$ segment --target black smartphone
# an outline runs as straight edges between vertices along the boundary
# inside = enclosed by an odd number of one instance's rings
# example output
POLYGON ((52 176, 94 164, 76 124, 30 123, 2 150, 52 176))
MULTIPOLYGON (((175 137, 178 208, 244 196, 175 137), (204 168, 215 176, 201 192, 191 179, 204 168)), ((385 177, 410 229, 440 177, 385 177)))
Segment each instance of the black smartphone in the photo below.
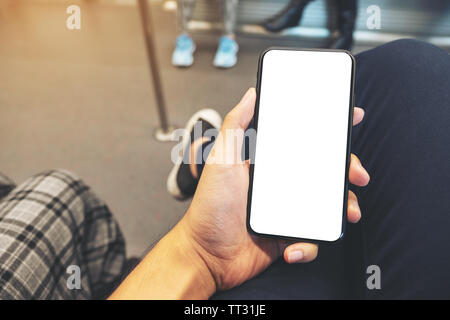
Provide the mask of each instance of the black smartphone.
POLYGON ((256 132, 256 141, 250 167, 250 180, 247 207, 247 226, 250 232, 264 236, 271 236, 289 239, 334 242, 343 237, 346 223, 348 184, 348 177, 353 109, 355 59, 349 52, 340 50, 318 50, 287 48, 269 48, 260 55, 257 82, 257 99, 255 108, 254 125, 256 132))

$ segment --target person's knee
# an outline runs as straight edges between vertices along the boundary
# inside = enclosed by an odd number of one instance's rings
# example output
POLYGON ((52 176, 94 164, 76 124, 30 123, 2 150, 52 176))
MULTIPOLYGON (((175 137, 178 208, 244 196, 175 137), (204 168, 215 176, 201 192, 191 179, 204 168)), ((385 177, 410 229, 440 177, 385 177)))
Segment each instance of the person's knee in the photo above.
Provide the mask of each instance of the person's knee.
POLYGON ((433 54, 437 52, 442 53, 446 53, 443 50, 427 42, 415 39, 399 39, 382 45, 375 48, 362 53, 363 56, 366 53, 372 53, 377 56, 384 59, 401 58, 407 58, 411 57, 418 56, 433 54))
POLYGON ((74 173, 68 170, 64 169, 52 169, 40 173, 34 176, 33 179, 40 179, 49 181, 53 181, 53 187, 60 187, 55 189, 66 189, 67 187, 72 188, 79 186, 84 184, 80 177, 74 173))
POLYGON ((418 52, 422 52, 426 51, 427 53, 431 52, 435 50, 442 50, 437 47, 427 42, 415 39, 411 39, 405 38, 406 39, 401 39, 389 42, 382 46, 377 47, 384 51, 396 51, 408 53, 409 52, 413 53, 418 52))
POLYGON ((387 45, 380 47, 380 54, 387 59, 394 61, 400 67, 406 64, 410 68, 428 69, 429 70, 427 61, 432 61, 437 58, 444 57, 448 55, 445 51, 429 43, 420 40, 412 39, 402 39, 385 44, 387 45))
POLYGON ((418 75, 426 75, 430 77, 437 78, 442 77, 442 64, 448 64, 448 54, 443 50, 429 43, 423 41, 412 39, 400 39, 361 53, 356 56, 359 67, 359 72, 377 78, 382 78, 386 81, 395 81, 403 79, 408 80, 412 80, 416 79, 418 75))
POLYGON ((369 107, 372 101, 378 109, 382 109, 380 105, 389 102, 389 107, 396 106, 405 106, 402 108, 398 107, 397 110, 405 110, 423 112, 424 103, 429 104, 433 103, 441 110, 440 103, 434 103, 433 97, 441 97, 448 89, 450 64, 450 60, 447 52, 431 44, 422 41, 409 39, 401 39, 380 46, 357 55, 356 82, 356 103, 362 106, 369 107))
POLYGON ((20 185, 13 191, 19 198, 24 197, 21 195, 38 195, 41 200, 46 202, 46 209, 56 210, 60 213, 76 203, 84 203, 88 193, 89 187, 81 180, 79 176, 72 172, 64 169, 52 169, 36 174, 28 179, 20 185))

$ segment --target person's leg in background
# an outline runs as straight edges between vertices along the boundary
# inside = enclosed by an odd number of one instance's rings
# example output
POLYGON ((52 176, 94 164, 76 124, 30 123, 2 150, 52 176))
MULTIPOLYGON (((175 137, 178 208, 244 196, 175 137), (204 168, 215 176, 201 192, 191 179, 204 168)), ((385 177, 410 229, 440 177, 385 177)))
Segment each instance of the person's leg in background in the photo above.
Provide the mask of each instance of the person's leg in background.
POLYGON ((223 1, 224 9, 224 35, 232 37, 234 37, 235 27, 237 19, 237 10, 239 2, 239 0, 225 0, 227 1, 223 1))
POLYGON ((0 202, 0 299, 77 299, 104 298, 121 275, 125 262, 125 244, 121 231, 106 205, 77 177, 69 172, 61 170, 53 170, 36 175, 8 192, 0 202), (68 279, 72 275, 77 276, 77 266, 80 270, 80 287, 76 288, 77 278, 68 279))
POLYGON ((181 29, 181 34, 177 37, 176 41, 176 45, 172 57, 172 65, 179 67, 188 67, 192 65, 194 61, 193 55, 195 51, 196 46, 188 31, 188 24, 192 16, 193 11, 195 6, 195 0, 177 0, 177 13, 178 19, 177 19, 179 26, 181 29))
POLYGON ((303 14, 305 7, 313 0, 290 0, 290 2, 278 13, 272 17, 263 22, 262 25, 267 31, 272 32, 279 32, 287 28, 294 27, 299 24, 303 14))
POLYGON ((337 29, 339 32, 339 37, 330 44, 330 48, 337 49, 351 50, 353 45, 353 32, 354 32, 357 15, 357 0, 335 0, 336 4, 337 18, 337 29))
POLYGON ((223 4, 224 34, 219 40, 219 44, 213 63, 215 67, 222 68, 230 68, 234 66, 237 62, 237 55, 239 47, 235 39, 235 29, 237 17, 237 12, 239 1, 237 0, 222 0, 223 4))
POLYGON ((357 55, 356 84, 356 104, 366 110, 364 121, 354 129, 352 151, 358 155, 371 176, 371 181, 368 186, 356 191, 363 216, 361 222, 364 258, 363 271, 370 265, 378 265, 381 271, 381 290, 370 290, 362 283, 362 296, 368 298, 399 298, 403 299, 418 298, 449 298, 450 268, 450 118, 450 57, 447 52, 424 42, 413 40, 399 40, 357 55))

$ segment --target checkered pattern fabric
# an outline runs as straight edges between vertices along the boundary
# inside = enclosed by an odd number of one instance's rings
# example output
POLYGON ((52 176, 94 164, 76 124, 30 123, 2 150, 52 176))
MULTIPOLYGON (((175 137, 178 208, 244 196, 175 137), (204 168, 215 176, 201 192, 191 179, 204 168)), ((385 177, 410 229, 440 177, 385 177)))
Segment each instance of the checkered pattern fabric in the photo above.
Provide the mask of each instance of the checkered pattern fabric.
POLYGON ((16 187, 4 176, 0 175, 0 240, 0 299, 84 299, 97 298, 104 294, 104 288, 114 282, 121 274, 125 261, 125 244, 121 231, 108 208, 80 179, 70 172, 62 170, 53 170, 36 175, 16 187), (76 285, 77 273, 73 271, 74 265, 79 267, 80 289, 76 285))

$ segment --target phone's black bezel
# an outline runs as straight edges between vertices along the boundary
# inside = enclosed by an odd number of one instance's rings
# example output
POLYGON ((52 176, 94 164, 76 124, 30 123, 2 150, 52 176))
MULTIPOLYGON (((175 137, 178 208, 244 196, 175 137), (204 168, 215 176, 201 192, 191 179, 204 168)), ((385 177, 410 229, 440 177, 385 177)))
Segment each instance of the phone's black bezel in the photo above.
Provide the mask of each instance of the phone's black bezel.
POLYGON ((253 183, 253 179, 255 159, 250 160, 249 185, 247 203, 247 215, 246 222, 248 231, 253 234, 258 236, 297 241, 306 241, 316 243, 322 243, 331 244, 340 241, 344 236, 346 229, 346 225, 347 221, 346 217, 347 213, 348 189, 348 176, 350 161, 350 156, 351 138, 353 122, 354 94, 355 70, 356 61, 354 57, 350 52, 345 50, 325 49, 295 48, 291 47, 269 47, 260 54, 258 65, 256 91, 257 96, 254 114, 254 128, 256 131, 256 144, 257 142, 257 136, 259 112, 260 94, 263 62, 265 54, 270 51, 275 50, 301 51, 330 52, 339 52, 346 53, 350 57, 352 62, 351 79, 349 114, 347 135, 346 158, 345 177, 344 186, 341 234, 339 238, 332 241, 316 239, 300 238, 280 235, 259 233, 252 229, 250 223, 251 206, 253 183))

